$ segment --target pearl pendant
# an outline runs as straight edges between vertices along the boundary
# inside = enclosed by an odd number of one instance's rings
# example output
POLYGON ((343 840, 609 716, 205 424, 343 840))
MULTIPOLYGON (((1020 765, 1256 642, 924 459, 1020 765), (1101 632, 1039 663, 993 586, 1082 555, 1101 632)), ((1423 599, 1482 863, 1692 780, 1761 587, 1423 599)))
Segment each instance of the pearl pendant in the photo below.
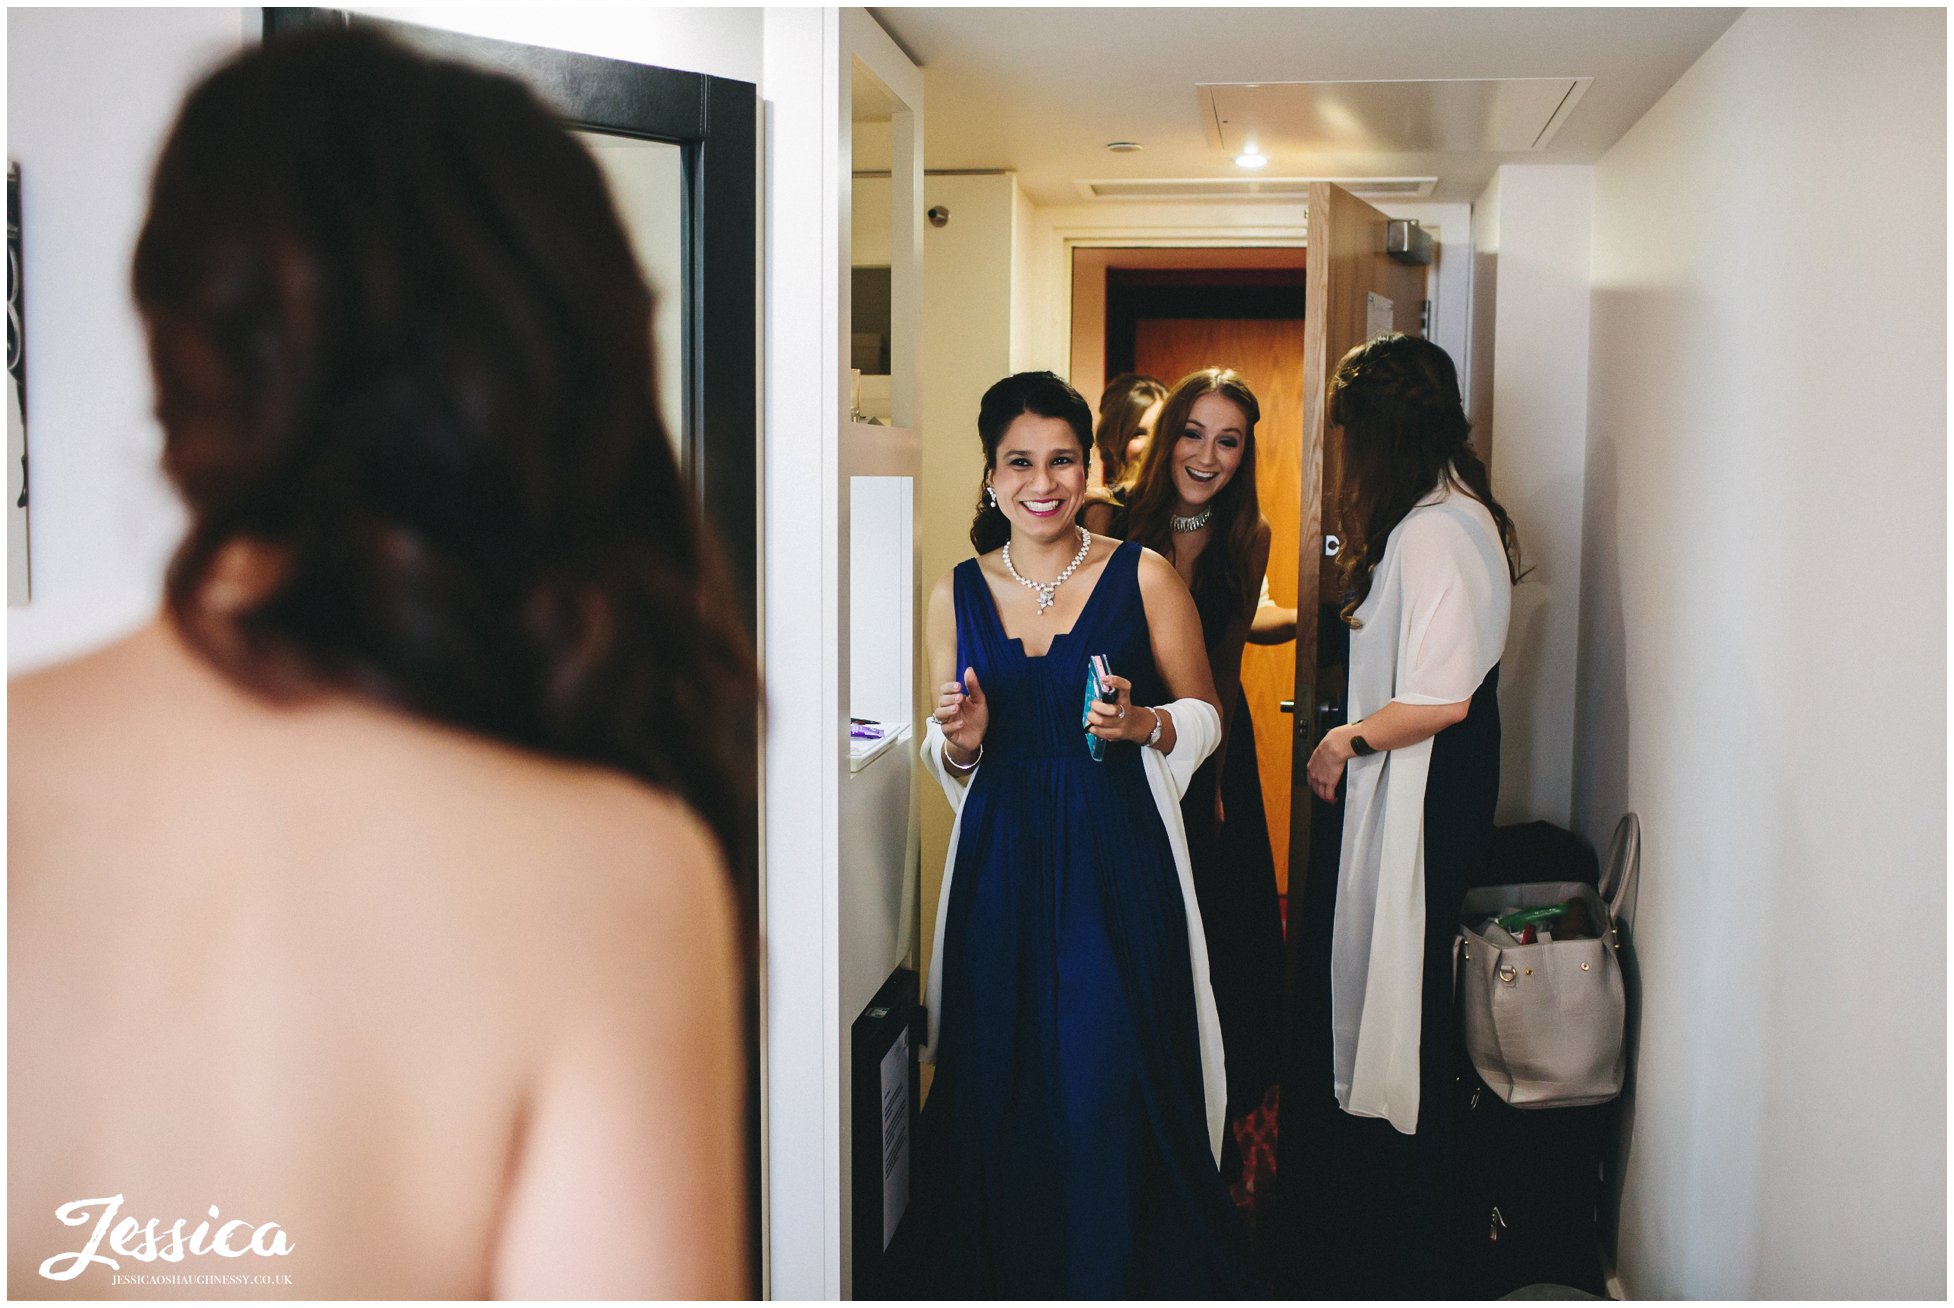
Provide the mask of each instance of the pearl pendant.
POLYGON ((1091 534, 1083 527, 1077 527, 1080 539, 1080 547, 1069 565, 1052 581, 1044 583, 1035 582, 1019 573, 1012 562, 1009 541, 1004 545, 1002 551, 1002 561, 1008 573, 1021 584, 1034 591, 1037 598, 1037 612, 1041 614, 1053 606, 1056 591, 1077 569, 1088 555, 1091 545, 1091 534))

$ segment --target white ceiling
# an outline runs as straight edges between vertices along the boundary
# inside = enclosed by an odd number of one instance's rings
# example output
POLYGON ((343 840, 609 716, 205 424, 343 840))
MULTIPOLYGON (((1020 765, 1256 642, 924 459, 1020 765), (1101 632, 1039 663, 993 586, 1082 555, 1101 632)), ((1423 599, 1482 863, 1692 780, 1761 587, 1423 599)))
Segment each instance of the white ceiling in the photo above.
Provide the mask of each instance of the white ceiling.
POLYGON ((870 11, 924 70, 925 166, 930 169, 1010 169, 1038 205, 1080 204, 1079 180, 1247 177, 1206 128, 1199 84, 1525 78, 1593 78, 1545 149, 1378 152, 1287 143, 1259 173, 1269 177, 1437 176, 1434 201, 1471 201, 1502 162, 1589 163, 1613 145, 1742 12, 1738 9, 888 8, 870 11), (1143 150, 1121 154, 1103 148, 1119 140, 1139 141, 1143 150))

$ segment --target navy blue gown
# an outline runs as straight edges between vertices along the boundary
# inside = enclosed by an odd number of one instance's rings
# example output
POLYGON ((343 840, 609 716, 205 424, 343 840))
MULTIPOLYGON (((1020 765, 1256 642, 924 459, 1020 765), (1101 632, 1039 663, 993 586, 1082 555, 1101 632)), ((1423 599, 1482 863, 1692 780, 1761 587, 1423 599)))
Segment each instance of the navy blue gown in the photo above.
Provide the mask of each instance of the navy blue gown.
POLYGON ((1070 633, 1057 635, 1045 657, 1031 657, 1001 630, 994 600, 975 559, 953 574, 959 667, 975 667, 990 706, 983 760, 965 799, 945 928, 937 1072, 919 1130, 918 1293, 955 1298, 1226 1298, 1265 1294, 1208 1143, 1185 909, 1170 842, 1149 789, 1138 744, 1108 744, 1103 762, 1089 756, 1081 718, 1088 657, 1102 653, 1143 705, 1167 698, 1153 663, 1137 575, 1138 545, 1116 549, 1070 633))

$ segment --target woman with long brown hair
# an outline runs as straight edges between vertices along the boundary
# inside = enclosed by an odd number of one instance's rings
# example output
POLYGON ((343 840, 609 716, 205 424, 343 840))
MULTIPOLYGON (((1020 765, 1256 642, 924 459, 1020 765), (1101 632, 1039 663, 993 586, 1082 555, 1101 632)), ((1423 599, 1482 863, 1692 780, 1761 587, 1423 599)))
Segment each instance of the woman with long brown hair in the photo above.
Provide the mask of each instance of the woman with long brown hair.
POLYGON ((1464 887, 1485 855, 1499 788, 1498 670, 1519 563, 1513 523, 1492 493, 1487 470, 1472 446, 1453 365, 1442 349, 1420 338, 1395 335, 1372 340, 1344 356, 1328 385, 1329 418, 1345 433, 1349 538, 1341 555, 1350 641, 1347 723, 1324 734, 1307 765, 1314 796, 1311 862, 1301 909, 1290 1075, 1284 1085, 1279 1138, 1286 1292, 1316 1297, 1452 1298, 1450 1276, 1454 1054, 1451 951, 1464 887))
POLYGON ((1182 803, 1227 1059, 1230 1117, 1254 1111, 1277 1077, 1282 991, 1282 926, 1253 734, 1240 683, 1241 656, 1267 564, 1271 529, 1258 508, 1255 432, 1261 407, 1245 380, 1233 370, 1207 368, 1184 378, 1167 397, 1154 438, 1128 482, 1100 496, 1085 512, 1085 524, 1151 548, 1172 562, 1196 599, 1205 646, 1223 711, 1223 743, 1192 781, 1182 803))
POLYGON ((9 1285, 12 1297, 166 1295, 183 1285, 230 1284, 252 1298, 740 1297, 746 1285, 740 918, 727 861, 741 857, 756 675, 715 556, 658 416, 650 342, 651 298, 595 163, 529 90, 507 77, 420 56, 356 29, 278 36, 215 72, 191 93, 160 157, 132 280, 150 344, 165 469, 190 511, 158 617, 124 641, 10 686, 9 971, 9 1285))

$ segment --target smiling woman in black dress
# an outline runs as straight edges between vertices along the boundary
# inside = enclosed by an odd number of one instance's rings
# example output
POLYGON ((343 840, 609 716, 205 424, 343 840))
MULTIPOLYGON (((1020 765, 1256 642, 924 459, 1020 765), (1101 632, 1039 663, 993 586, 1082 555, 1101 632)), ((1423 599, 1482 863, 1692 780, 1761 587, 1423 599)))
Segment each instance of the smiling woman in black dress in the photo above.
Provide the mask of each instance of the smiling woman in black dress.
MULTIPOLYGON (((1181 805, 1210 959, 1210 968, 1226 1054, 1230 1119, 1253 1112, 1277 1078, 1283 977, 1282 926, 1252 723, 1240 682, 1241 655, 1267 566, 1271 529, 1259 510, 1254 439, 1261 406, 1244 379, 1234 371, 1209 367, 1185 378, 1168 394, 1153 439, 1128 485, 1114 488, 1087 507, 1086 525, 1147 546, 1170 560, 1195 597, 1205 646, 1224 713, 1223 744, 1196 774, 1181 805)), ((1239 1169, 1231 1135, 1224 1173, 1231 1176, 1239 1169)))

